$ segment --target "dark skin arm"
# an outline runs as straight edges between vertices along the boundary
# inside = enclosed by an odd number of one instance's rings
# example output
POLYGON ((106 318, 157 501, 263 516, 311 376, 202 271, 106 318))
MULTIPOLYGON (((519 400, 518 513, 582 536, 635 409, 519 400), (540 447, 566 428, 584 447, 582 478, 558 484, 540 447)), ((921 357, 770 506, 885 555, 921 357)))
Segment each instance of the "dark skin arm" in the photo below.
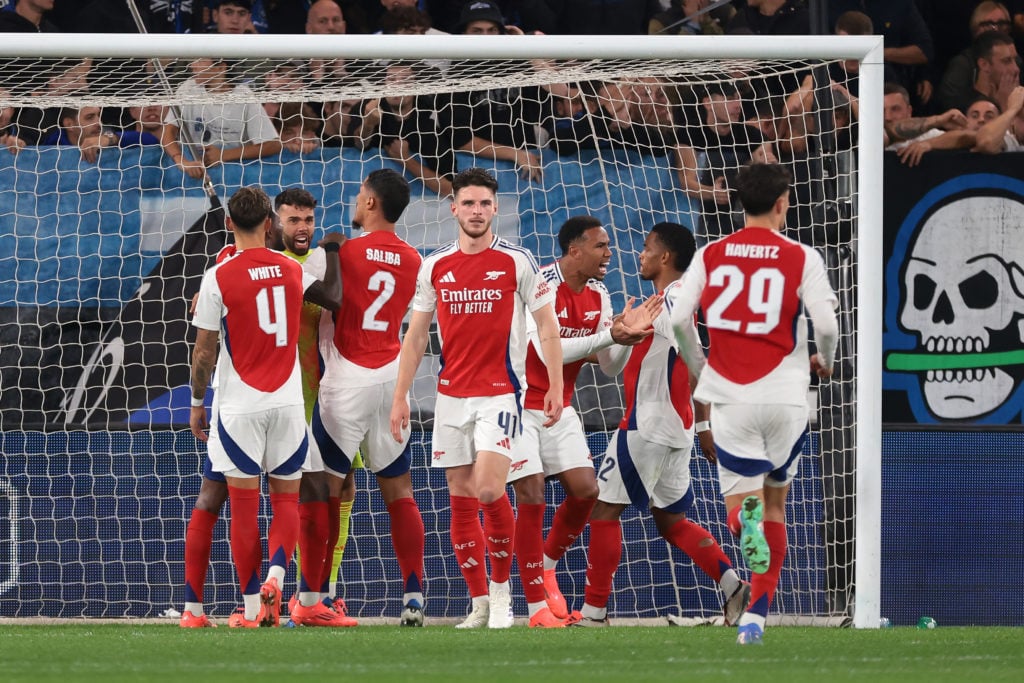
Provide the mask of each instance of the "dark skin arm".
MULTIPOLYGON (((304 293, 304 300, 316 304, 331 311, 337 311, 340 306, 342 291, 340 272, 340 260, 336 251, 332 249, 326 253, 326 270, 324 280, 313 283, 304 293)), ((341 233, 330 233, 320 241, 319 246, 323 247, 328 244, 343 244, 347 238, 341 233)))

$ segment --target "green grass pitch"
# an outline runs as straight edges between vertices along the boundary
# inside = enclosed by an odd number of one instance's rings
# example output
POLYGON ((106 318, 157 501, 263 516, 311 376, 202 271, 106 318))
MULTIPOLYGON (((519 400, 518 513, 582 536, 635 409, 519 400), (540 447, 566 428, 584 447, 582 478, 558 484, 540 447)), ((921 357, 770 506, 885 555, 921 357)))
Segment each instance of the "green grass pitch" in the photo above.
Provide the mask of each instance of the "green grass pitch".
POLYGON ((785 627, 769 628, 763 647, 737 647, 734 628, 615 627, 603 629, 532 630, 520 626, 502 631, 458 631, 448 625, 406 630, 395 626, 365 626, 353 629, 184 630, 168 625, 82 623, 67 625, 0 625, 0 680, 9 683, 24 681, 172 681, 183 683, 202 681, 350 681, 354 682, 559 681, 665 681, 796 682, 869 681, 985 682, 1024 680, 1024 628, 940 628, 929 631, 907 628, 864 631, 848 629, 785 627))

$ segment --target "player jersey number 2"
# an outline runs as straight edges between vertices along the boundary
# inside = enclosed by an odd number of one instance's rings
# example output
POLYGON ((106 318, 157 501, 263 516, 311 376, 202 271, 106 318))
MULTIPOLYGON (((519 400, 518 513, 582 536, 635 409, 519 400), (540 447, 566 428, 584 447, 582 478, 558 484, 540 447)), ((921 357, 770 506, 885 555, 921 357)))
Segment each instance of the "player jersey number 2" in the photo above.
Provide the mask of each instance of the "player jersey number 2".
POLYGON ((278 285, 268 288, 260 289, 256 296, 257 313, 259 328, 266 333, 275 337, 275 346, 280 347, 286 346, 288 337, 287 320, 285 301, 285 286, 278 285), (271 315, 271 305, 274 309, 271 315))
POLYGON ((764 335, 769 334, 776 328, 780 320, 785 278, 781 271, 775 268, 759 268, 750 275, 748 280, 744 272, 734 265, 723 265, 715 268, 711 273, 708 280, 710 286, 723 288, 719 294, 706 310, 706 325, 711 328, 733 331, 741 331, 747 334, 764 335), (726 317, 726 312, 735 300, 742 295, 746 291, 746 306, 752 315, 750 320, 739 320, 726 317))
POLYGON ((382 332, 386 331, 389 323, 385 320, 378 320, 376 316, 394 294, 395 286, 394 276, 389 272, 381 270, 376 272, 370 277, 367 287, 369 291, 375 291, 380 293, 375 300, 368 306, 363 316, 362 328, 366 330, 382 332))

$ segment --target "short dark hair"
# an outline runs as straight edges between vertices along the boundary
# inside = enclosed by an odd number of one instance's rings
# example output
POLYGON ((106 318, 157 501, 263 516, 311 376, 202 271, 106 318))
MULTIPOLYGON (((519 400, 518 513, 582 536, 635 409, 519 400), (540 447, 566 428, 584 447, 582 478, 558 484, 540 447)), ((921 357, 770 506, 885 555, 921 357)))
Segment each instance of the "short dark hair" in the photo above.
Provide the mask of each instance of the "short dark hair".
POLYGON ((910 100, 910 93, 906 88, 898 83, 892 82, 886 82, 883 87, 883 96, 894 94, 900 94, 909 104, 910 100))
POLYGON ((737 174, 734 183, 739 201, 746 213, 750 215, 762 215, 768 213, 779 198, 788 193, 792 180, 791 173, 785 168, 778 164, 753 163, 741 168, 737 174))
POLYGON ((315 209, 317 205, 317 201, 310 192, 302 188, 295 187, 285 189, 276 196, 274 202, 275 211, 283 205, 287 205, 303 208, 315 209))
POLYGON ((1012 37, 1000 31, 986 31, 975 38, 972 44, 972 48, 977 58, 989 60, 991 59, 994 48, 999 45, 1015 45, 1014 40, 1012 37))
POLYGON ((696 252, 696 245, 694 237, 691 231, 678 223, 668 222, 662 222, 652 226, 651 231, 668 251, 674 254, 673 264, 676 271, 683 272, 687 269, 696 252))
POLYGON ((601 227, 604 224, 597 218, 589 215, 573 216, 565 221, 561 227, 558 234, 558 242, 563 255, 567 254, 572 244, 582 238, 583 234, 589 229, 601 227))
POLYGON ((392 169, 379 169, 370 173, 364 181, 364 185, 379 199, 384 219, 391 223, 396 223, 410 202, 410 185, 403 175, 392 169))
POLYGON ((857 10, 852 10, 842 13, 837 19, 834 27, 836 34, 840 31, 852 36, 872 35, 874 31, 872 19, 866 14, 857 10))
POLYGON ((247 186, 239 189, 231 197, 228 202, 228 213, 235 227, 243 232, 253 232, 262 227, 263 223, 271 214, 271 203, 269 197, 261 188, 254 186, 247 186))
POLYGON ((493 193, 497 194, 498 188, 497 180, 487 170, 477 167, 472 167, 462 171, 457 174, 452 182, 453 195, 455 195, 462 189, 469 186, 475 186, 484 187, 490 189, 493 193))

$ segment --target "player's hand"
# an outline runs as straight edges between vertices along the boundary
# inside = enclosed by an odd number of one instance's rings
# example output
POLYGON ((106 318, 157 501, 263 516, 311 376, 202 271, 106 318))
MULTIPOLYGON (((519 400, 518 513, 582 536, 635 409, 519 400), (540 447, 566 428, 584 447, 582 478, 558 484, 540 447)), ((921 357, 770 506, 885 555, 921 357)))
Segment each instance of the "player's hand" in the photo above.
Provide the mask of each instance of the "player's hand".
POLYGON ((327 234, 318 242, 318 246, 323 247, 329 243, 335 243, 342 246, 348 239, 344 233, 340 232, 332 232, 327 234))
POLYGON ((713 465, 717 463, 717 453, 714 442, 712 430, 708 430, 703 432, 698 433, 697 436, 701 451, 704 458, 713 465))
POLYGON ((390 418, 391 435, 397 443, 402 443, 404 439, 404 434, 409 427, 410 421, 410 410, 408 401, 406 396, 394 396, 390 418))
POLYGON ((630 297, 627 301, 626 306, 620 315, 614 319, 612 330, 612 336, 616 343, 624 345, 634 345, 653 334, 653 322, 661 312, 663 307, 663 297, 658 293, 647 298, 641 305, 634 307, 635 297, 630 297))
POLYGON ((551 387, 546 393, 544 399, 544 414, 547 419, 542 426, 546 427, 550 427, 560 420, 563 410, 563 397, 561 388, 551 387))
POLYGON ((207 413, 205 406, 192 406, 190 412, 190 416, 189 420, 191 431, 197 439, 204 442, 208 441, 208 436, 205 431, 208 427, 207 413))
POLYGON ((822 379, 827 379, 831 377, 834 369, 825 367, 822 361, 820 354, 815 354, 810 357, 810 366, 812 372, 822 379))

